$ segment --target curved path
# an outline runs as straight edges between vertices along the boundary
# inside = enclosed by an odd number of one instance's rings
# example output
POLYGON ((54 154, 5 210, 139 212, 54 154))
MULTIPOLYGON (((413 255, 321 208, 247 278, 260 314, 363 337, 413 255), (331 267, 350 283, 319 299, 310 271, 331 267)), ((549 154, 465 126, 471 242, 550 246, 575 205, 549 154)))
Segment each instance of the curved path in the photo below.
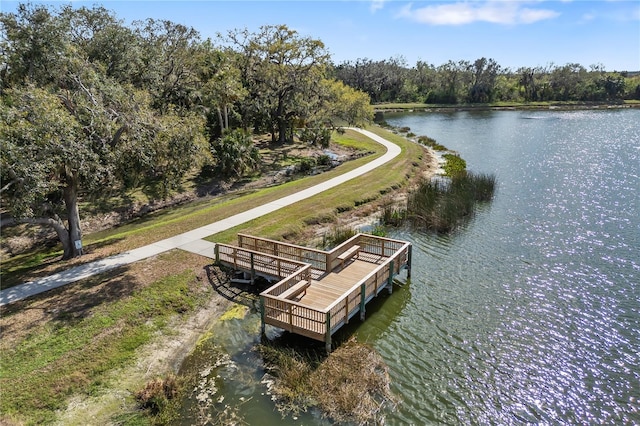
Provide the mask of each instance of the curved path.
POLYGON ((370 171, 388 162, 400 154, 401 150, 399 146, 369 131, 356 128, 349 128, 361 133, 386 147, 387 151, 384 155, 366 164, 351 171, 301 191, 213 223, 145 246, 75 267, 38 280, 25 283, 0 291, 0 307, 49 290, 125 265, 157 255, 176 248, 207 256, 212 258, 215 244, 204 240, 203 238, 226 230, 318 194, 370 171))

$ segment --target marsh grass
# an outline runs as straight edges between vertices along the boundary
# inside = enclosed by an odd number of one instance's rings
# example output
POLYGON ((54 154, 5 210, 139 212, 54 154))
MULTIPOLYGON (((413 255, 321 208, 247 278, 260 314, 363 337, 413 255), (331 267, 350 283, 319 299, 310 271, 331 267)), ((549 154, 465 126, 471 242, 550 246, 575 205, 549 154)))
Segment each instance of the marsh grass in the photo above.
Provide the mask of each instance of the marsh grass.
POLYGON ((414 226, 442 232, 449 232, 456 228, 462 220, 472 216, 477 202, 486 202, 491 200, 495 191, 496 179, 494 175, 484 174, 474 174, 470 172, 458 173, 447 180, 426 180, 420 183, 417 189, 410 193, 407 202, 407 216, 414 226))
POLYGON ((338 348, 328 356, 324 355, 322 350, 301 349, 276 345, 260 345, 258 349, 262 355, 267 369, 276 378, 271 391, 277 398, 278 408, 284 413, 294 414, 314 406, 320 409, 324 416, 339 424, 379 424, 383 417, 382 409, 397 404, 398 400, 391 392, 388 368, 380 356, 374 349, 367 345, 359 343, 352 339, 338 348))
POLYGON ((322 248, 327 249, 334 247, 354 236, 358 233, 358 230, 352 227, 346 226, 332 226, 328 231, 323 234, 322 243, 322 248))

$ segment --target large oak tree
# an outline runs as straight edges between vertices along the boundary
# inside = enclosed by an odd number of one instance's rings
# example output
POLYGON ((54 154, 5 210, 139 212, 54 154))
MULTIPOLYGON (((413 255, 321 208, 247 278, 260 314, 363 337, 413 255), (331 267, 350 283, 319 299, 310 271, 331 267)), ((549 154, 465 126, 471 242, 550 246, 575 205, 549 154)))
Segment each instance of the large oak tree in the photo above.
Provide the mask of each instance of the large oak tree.
MULTIPOLYGON (((126 28, 103 8, 75 10, 66 6, 56 15, 45 8, 20 5, 17 14, 0 14, 3 60, 0 135, 0 162, 3 226, 18 223, 48 224, 54 227, 62 243, 65 259, 81 254, 81 230, 78 203, 80 195, 90 198, 107 195, 113 191, 139 187, 157 196, 165 195, 179 185, 184 175, 209 154, 203 119, 183 106, 190 99, 186 90, 196 72, 186 71, 187 65, 179 71, 179 78, 167 74, 165 79, 149 79, 144 67, 135 61, 129 62, 119 49, 125 40, 133 53, 157 40, 148 40, 126 28)), ((178 43, 171 52, 177 59, 186 57, 179 49, 188 47, 189 43, 178 43)), ((178 28, 178 39, 183 41, 186 34, 193 39, 193 34, 178 28)), ((167 55, 166 51, 159 49, 158 54, 167 55)))

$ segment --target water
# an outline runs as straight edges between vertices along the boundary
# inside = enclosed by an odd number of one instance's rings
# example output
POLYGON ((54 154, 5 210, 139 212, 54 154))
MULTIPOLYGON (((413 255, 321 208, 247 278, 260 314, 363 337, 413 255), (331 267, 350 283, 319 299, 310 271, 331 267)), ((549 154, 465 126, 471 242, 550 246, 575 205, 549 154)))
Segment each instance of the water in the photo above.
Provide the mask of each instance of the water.
MULTIPOLYGON (((498 186, 494 201, 481 207, 472 221, 453 234, 443 236, 406 230, 391 235, 414 243, 412 282, 367 312, 367 320, 355 330, 359 340, 371 343, 389 364, 393 390, 403 399, 398 409, 387 413, 386 424, 640 424, 640 124, 640 110, 608 111, 536 112, 463 112, 444 114, 399 114, 385 117, 390 124, 410 127, 415 134, 429 136, 461 154, 471 171, 497 174, 498 186)), ((312 413, 297 419, 282 419, 273 412, 261 380, 261 361, 255 356, 241 356, 256 341, 254 337, 232 351, 254 378, 251 392, 232 374, 228 374, 226 394, 231 401, 246 390, 241 410, 250 412, 242 418, 249 424, 322 424, 312 413), (256 409, 260 416, 249 414, 256 409)), ((256 322, 254 314, 242 323, 256 322)))

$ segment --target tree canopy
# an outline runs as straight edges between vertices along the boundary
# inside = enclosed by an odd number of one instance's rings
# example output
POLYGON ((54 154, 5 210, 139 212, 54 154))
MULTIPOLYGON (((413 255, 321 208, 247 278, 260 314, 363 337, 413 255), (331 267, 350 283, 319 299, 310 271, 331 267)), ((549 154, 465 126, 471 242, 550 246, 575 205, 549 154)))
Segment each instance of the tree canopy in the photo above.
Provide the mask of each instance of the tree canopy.
POLYGON ((283 25, 261 27, 257 33, 235 29, 216 41, 202 40, 195 29, 168 21, 148 19, 127 26, 106 8, 63 6, 59 9, 21 4, 15 14, 0 13, 0 78, 0 141, 2 224, 30 223, 52 225, 64 247, 64 259, 82 254, 79 199, 91 200, 138 188, 153 198, 164 197, 180 187, 186 176, 208 163, 222 179, 250 172, 258 166, 258 153, 246 131, 271 133, 274 141, 291 142, 297 128, 332 128, 339 123, 361 124, 373 119, 368 95, 328 78, 329 55, 321 41, 303 36, 283 25))

